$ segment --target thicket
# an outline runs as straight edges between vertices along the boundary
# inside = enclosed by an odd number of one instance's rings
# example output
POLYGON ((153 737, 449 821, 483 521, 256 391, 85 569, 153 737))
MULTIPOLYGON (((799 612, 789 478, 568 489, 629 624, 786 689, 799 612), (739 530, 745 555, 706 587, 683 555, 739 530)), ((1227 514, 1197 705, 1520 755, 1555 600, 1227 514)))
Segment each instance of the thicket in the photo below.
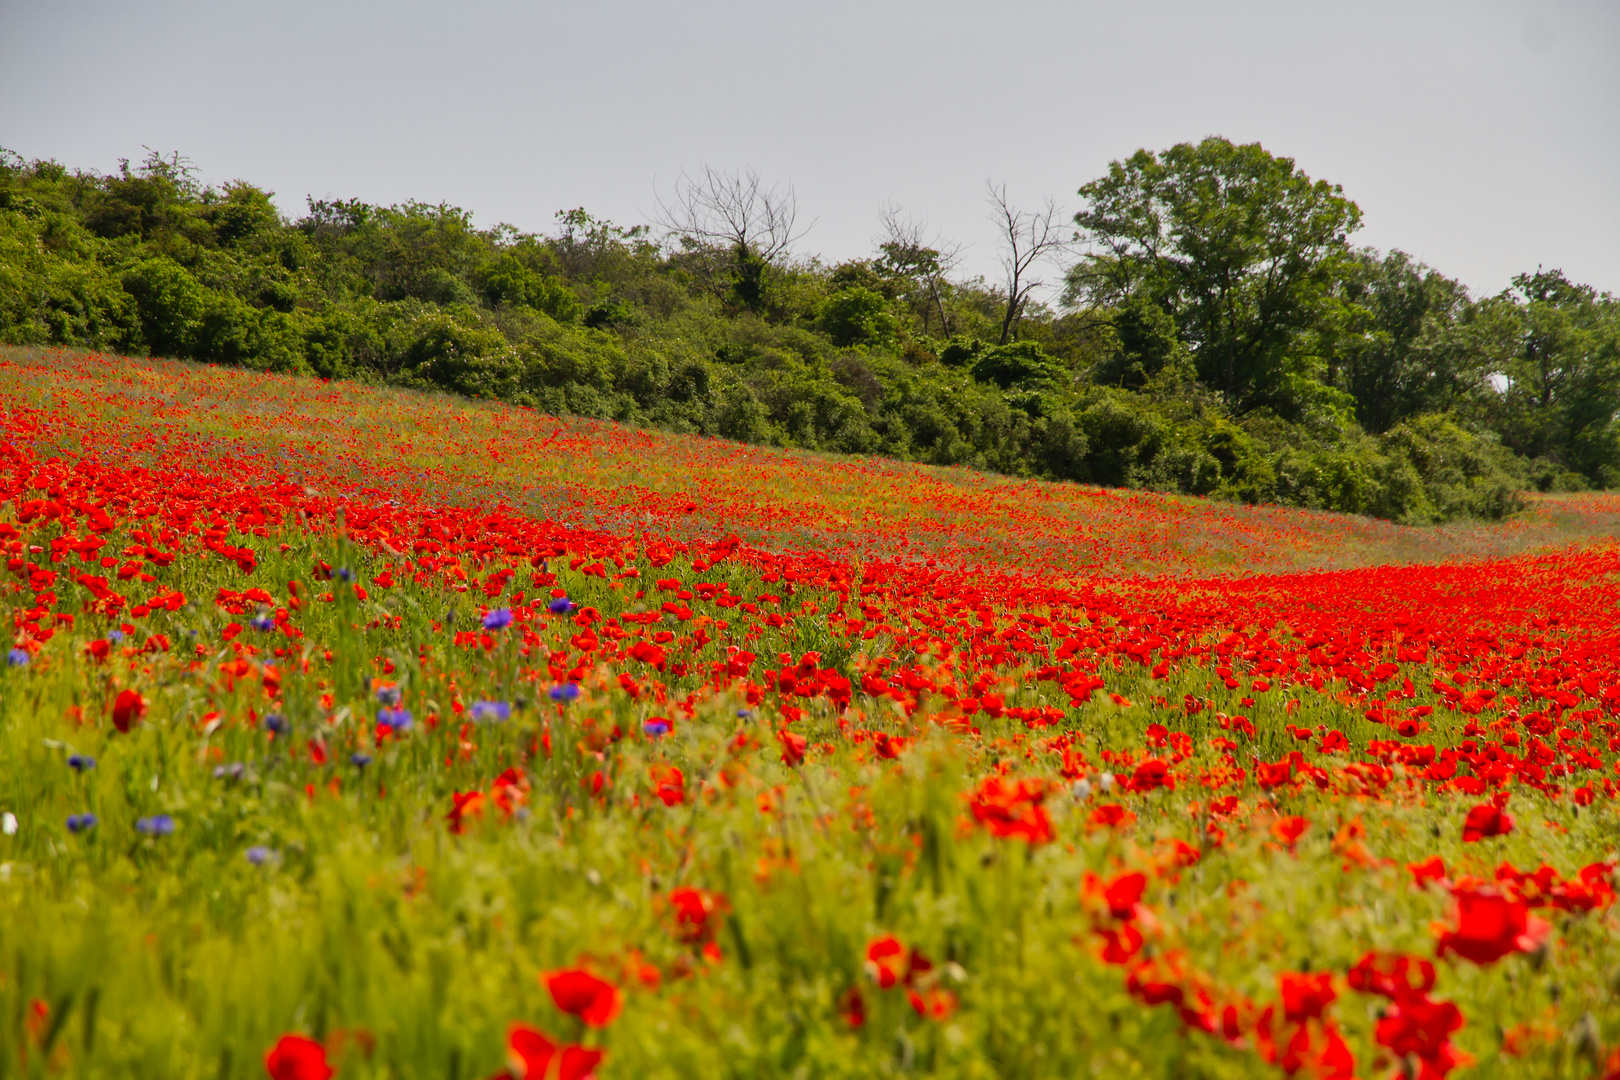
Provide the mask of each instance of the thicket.
POLYGON ((1555 490, 1620 485, 1620 303, 1555 271, 1521 275, 1501 294, 1483 297, 1397 251, 1383 254, 1349 244, 1361 214, 1340 191, 1259 148, 1213 139, 1131 157, 1082 189, 1075 244, 1051 244, 1053 220, 999 206, 1008 256, 1006 283, 952 277, 950 252, 889 216, 887 238, 871 256, 833 264, 793 255, 792 204, 749 179, 704 173, 657 234, 567 210, 549 236, 473 225, 471 213, 446 205, 311 201, 303 218, 285 220, 266 191, 244 182, 205 188, 178 155, 100 175, 0 154, 0 342, 78 346, 452 391, 572 414, 777 445, 896 457, 1025 475, 1334 509, 1417 523, 1511 514, 1526 487, 1555 490), (1067 254, 1065 292, 1050 306, 1030 299, 1031 258, 1067 254))

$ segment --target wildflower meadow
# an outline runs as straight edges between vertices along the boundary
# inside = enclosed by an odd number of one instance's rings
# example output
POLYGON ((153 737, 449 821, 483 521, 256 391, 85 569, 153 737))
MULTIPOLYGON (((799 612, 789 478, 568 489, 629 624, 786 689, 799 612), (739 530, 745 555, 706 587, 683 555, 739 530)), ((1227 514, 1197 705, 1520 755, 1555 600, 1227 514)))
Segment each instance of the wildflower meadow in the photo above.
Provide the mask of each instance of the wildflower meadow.
POLYGON ((1620 1078, 1620 955, 1615 900, 1620 746, 1620 496, 1538 496, 1507 522, 1434 528, 754 446, 549 416, 518 406, 93 353, 0 350, 0 531, 11 642, 0 672, 0 1076, 194 1078, 974 1077, 1620 1078))

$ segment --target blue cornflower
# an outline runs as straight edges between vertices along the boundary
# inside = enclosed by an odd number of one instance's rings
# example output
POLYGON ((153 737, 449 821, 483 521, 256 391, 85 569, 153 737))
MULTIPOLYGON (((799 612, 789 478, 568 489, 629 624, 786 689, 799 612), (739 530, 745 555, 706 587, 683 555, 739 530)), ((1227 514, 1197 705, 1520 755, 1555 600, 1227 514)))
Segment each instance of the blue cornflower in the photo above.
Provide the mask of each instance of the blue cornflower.
POLYGON ((135 824, 136 830, 144 835, 153 836, 164 836, 171 835, 175 829, 174 819, 169 814, 160 814, 138 819, 135 824))
POLYGON ((483 617, 482 624, 484 629, 490 631, 503 629, 511 624, 513 619, 510 609, 504 608, 498 608, 490 611, 483 617))
POLYGON ((362 770, 373 761, 373 756, 360 752, 356 752, 350 755, 350 763, 362 770))
POLYGON ((397 686, 383 686, 376 691, 376 698, 378 702, 391 708, 399 706, 402 699, 402 689, 397 686))
POLYGON ((250 620, 250 625, 256 630, 262 632, 268 631, 274 628, 275 624, 274 620, 269 615, 261 614, 250 620))
POLYGON ((255 866, 263 865, 274 858, 274 853, 270 848, 263 846, 254 846, 247 849, 244 853, 247 860, 255 866))
POLYGON ((116 644, 122 642, 125 636, 123 632, 119 629, 113 629, 108 632, 107 639, 111 644, 116 644))
POLYGON ((579 697, 580 690, 577 684, 569 682, 553 686, 548 693, 553 701, 566 704, 573 701, 579 697))
POLYGON ((76 753, 72 753, 66 759, 69 767, 80 773, 94 768, 96 764, 96 758, 76 753))
POLYGON ((670 726, 667 720, 655 718, 644 722, 643 731, 649 738, 658 738, 669 733, 670 726))
POLYGON ((475 722, 494 721, 504 721, 510 718, 511 706, 505 701, 495 701, 481 700, 474 703, 470 709, 470 715, 475 722))
POLYGON ((7 662, 8 666, 16 667, 27 665, 31 659, 30 655, 26 650, 19 648, 12 648, 7 655, 7 662))
POLYGON ((87 830, 95 826, 98 820, 95 814, 87 812, 86 813, 69 815, 65 822, 70 832, 76 834, 87 830))
POLYGON ((287 734, 291 727, 285 717, 276 713, 266 714, 262 723, 265 729, 279 735, 287 734))
POLYGON ((245 771, 245 765, 239 762, 217 765, 213 771, 214 779, 239 779, 245 771))
POLYGON ((388 727, 396 731, 402 731, 409 730, 413 723, 413 716, 410 711, 402 708, 384 708, 379 710, 377 717, 377 723, 382 726, 388 727))
POLYGON ((753 715, 752 711, 748 709, 739 709, 736 714, 738 719, 750 719, 753 715))
POLYGON ((348 567, 340 567, 335 572, 335 576, 341 581, 347 583, 353 579, 353 573, 348 567))
POLYGON ((548 604, 548 609, 552 614, 559 615, 567 614, 572 608, 572 602, 565 596, 563 597, 555 597, 548 604))

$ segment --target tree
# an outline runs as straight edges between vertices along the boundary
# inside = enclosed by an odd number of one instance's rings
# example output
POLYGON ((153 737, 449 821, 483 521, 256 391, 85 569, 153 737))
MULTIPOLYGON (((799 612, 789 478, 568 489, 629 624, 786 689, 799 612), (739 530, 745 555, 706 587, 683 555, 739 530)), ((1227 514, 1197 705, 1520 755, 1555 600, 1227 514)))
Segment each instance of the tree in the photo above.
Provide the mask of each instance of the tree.
POLYGON ((1397 250, 1380 258, 1371 251, 1356 251, 1340 262, 1331 292, 1335 304, 1329 305, 1317 329, 1326 363, 1325 381, 1354 397, 1358 421, 1371 433, 1382 433, 1415 414, 1450 411, 1476 397, 1484 382, 1477 356, 1460 322, 1470 302, 1465 287, 1397 250))
POLYGON ((1612 487, 1620 477, 1620 300, 1569 280, 1558 270, 1516 276, 1513 288, 1483 306, 1480 321, 1495 325, 1495 339, 1508 345, 1492 375, 1498 390, 1489 417, 1507 447, 1528 458, 1539 458, 1580 475, 1587 483, 1612 487))
POLYGON ((1045 283, 1030 276, 1037 267, 1063 250, 1067 244, 1060 213, 1053 201, 1048 198, 1039 212, 1018 211, 1007 199, 1005 184, 997 186, 987 181, 986 185, 993 218, 997 224, 1004 278, 1004 308, 998 344, 1006 346, 1032 292, 1045 283))
POLYGON ((1347 250, 1347 235, 1360 225, 1360 211, 1336 186, 1310 179, 1289 159, 1272 156, 1258 144, 1236 145, 1223 138, 1209 138, 1196 145, 1183 143, 1157 154, 1145 150, 1111 164, 1107 175, 1079 189, 1086 206, 1073 219, 1093 250, 1071 271, 1066 299, 1119 312, 1146 324, 1144 306, 1168 316, 1176 334, 1193 356, 1200 381, 1222 392, 1237 412, 1269 404, 1288 412, 1291 392, 1305 376, 1298 338, 1313 322, 1332 277, 1333 257, 1347 250))
POLYGON ((909 298, 921 321, 923 334, 928 334, 932 314, 938 313, 941 336, 948 337, 953 333, 950 316, 945 305, 945 296, 950 287, 948 278, 960 261, 962 247, 956 244, 947 245, 937 239, 926 239, 926 225, 920 219, 902 215, 898 207, 891 204, 879 211, 882 234, 877 246, 882 253, 881 270, 911 284, 915 294, 909 298))
POLYGON ((659 224, 684 247, 702 252, 726 252, 729 258, 725 273, 713 277, 725 283, 724 293, 746 310, 757 311, 764 309, 768 269, 787 256, 793 244, 803 237, 810 227, 799 229, 797 200, 791 184, 783 192, 774 187, 766 188, 758 172, 750 168, 741 175, 724 173, 705 166, 697 179, 683 174, 676 182, 672 204, 658 200, 659 224))

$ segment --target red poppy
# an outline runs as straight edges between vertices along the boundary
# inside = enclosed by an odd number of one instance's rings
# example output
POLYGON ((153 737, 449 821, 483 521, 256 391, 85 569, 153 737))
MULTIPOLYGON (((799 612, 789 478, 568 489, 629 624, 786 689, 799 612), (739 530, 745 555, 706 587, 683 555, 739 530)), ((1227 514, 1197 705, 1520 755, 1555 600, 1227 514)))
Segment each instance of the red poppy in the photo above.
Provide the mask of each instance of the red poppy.
POLYGON ((1089 820, 1092 825, 1111 827, 1121 827, 1131 825, 1136 819, 1136 814, 1119 804, 1100 804, 1093 812, 1089 820))
POLYGON ((864 1026, 866 1019, 864 999, 857 988, 851 987, 840 997, 838 1005, 840 1014, 851 1028, 858 1028, 864 1026))
POLYGON ((478 791, 452 792, 453 806, 447 818, 451 832, 458 835, 465 831, 469 819, 481 816, 488 800, 483 792, 478 791))
POLYGON ((777 736, 783 748, 782 753, 782 761, 790 767, 795 767, 803 761, 808 743, 808 739, 784 729, 777 732, 777 736))
POLYGON ((1179 1007, 1185 999, 1185 991, 1176 979, 1175 972, 1152 960, 1147 960, 1134 967, 1127 978, 1126 988, 1128 992, 1148 1006, 1168 1003, 1179 1007))
POLYGON ((1455 1067, 1469 1060, 1450 1043, 1449 1036, 1463 1027, 1464 1019, 1459 1008, 1452 1002, 1434 1001, 1422 993, 1396 997, 1392 1006, 1384 1011, 1375 1028, 1375 1038, 1379 1044, 1390 1049, 1398 1059, 1416 1058, 1425 1065, 1420 1075, 1442 1077, 1455 1067))
POLYGON ((1136 767, 1128 785, 1131 790, 1144 793, 1160 787, 1174 788, 1174 781, 1170 774, 1168 763, 1158 758, 1147 758, 1136 767))
POLYGON ((1487 803, 1478 805, 1470 809, 1465 820, 1462 838, 1464 842, 1476 842, 1485 838, 1505 835, 1512 832, 1514 827, 1513 819, 1494 804, 1487 803))
POLYGON ((906 969, 906 952, 901 942, 891 934, 870 941, 867 949, 865 966, 868 973, 881 989, 889 989, 898 984, 906 969))
POLYGON ((682 941, 693 944, 711 941, 715 932, 718 913, 724 910, 725 900, 722 896, 692 887, 682 887, 671 891, 668 898, 675 914, 677 935, 682 941))
POLYGON ((913 990, 908 992, 908 1001, 919 1016, 941 1022, 947 1019, 954 1013, 957 1006, 957 999, 953 992, 944 988, 935 987, 921 991, 913 990))
POLYGON ((1274 822, 1271 828, 1272 834, 1280 841, 1287 844, 1291 851, 1309 826, 1308 820, 1300 816, 1291 816, 1280 818, 1274 822))
POLYGON ((1458 903, 1457 929, 1445 932, 1440 936, 1437 952, 1441 957, 1450 951, 1477 964, 1491 963, 1513 952, 1531 952, 1540 946, 1550 932, 1550 925, 1531 914, 1525 902, 1508 898, 1493 886, 1475 888, 1458 888, 1452 892, 1458 903))
POLYGON ((622 1007, 622 994, 614 985, 581 969, 568 969, 543 974, 542 978, 557 1007, 563 1011, 577 1016, 589 1026, 602 1027, 612 1022, 622 1007))
POLYGON ((1438 854, 1423 862, 1408 863, 1407 868, 1413 876, 1415 886, 1422 887, 1425 882, 1431 880, 1443 882, 1446 876, 1446 870, 1443 859, 1438 854))
POLYGON ((121 733, 127 733, 145 713, 147 709, 147 702, 137 691, 125 689, 119 692, 113 707, 112 718, 116 729, 121 733))
POLYGON ((1116 929, 1099 928, 1094 931, 1105 943, 1100 957, 1104 962, 1112 964, 1123 964, 1132 958, 1142 947, 1143 937, 1133 924, 1126 923, 1116 929))
POLYGON ((568 1045, 563 1048, 559 1060, 558 1080, 594 1080, 596 1067, 605 1057, 605 1051, 575 1045, 568 1045))
POLYGON ((649 775, 653 781, 655 795, 667 806, 674 806, 683 803, 685 797, 684 776, 680 769, 672 765, 661 765, 655 764, 649 768, 649 775))
POLYGON ((1368 952, 1347 974, 1347 982, 1351 988, 1359 992, 1376 994, 1395 999, 1415 994, 1425 994, 1434 987, 1436 976, 1435 966, 1429 960, 1401 955, 1384 955, 1368 952))
POLYGON ((509 1071, 494 1080, 550 1080, 548 1070, 553 1060, 558 1062, 557 1080, 593 1080, 595 1067, 605 1058, 605 1052, 576 1045, 558 1046, 536 1029, 520 1024, 513 1024, 509 1030, 508 1045, 509 1071))
POLYGON ((985 779, 971 797, 970 808, 975 819, 988 828, 997 837, 1020 837, 1032 844, 1049 842, 1054 837, 1051 823, 1040 803, 1045 799, 1046 789, 1042 780, 1027 778, 1014 781, 993 774, 985 779))
POLYGON ((1291 1023, 1302 1024, 1309 1019, 1321 1019, 1337 996, 1331 973, 1325 972, 1311 974, 1284 972, 1279 975, 1279 986, 1286 1020, 1291 1023))
POLYGON ((1138 906, 1147 881, 1145 874, 1137 872, 1118 875, 1105 888, 1103 896, 1113 917, 1124 920, 1133 920, 1138 912, 1138 906))
POLYGON ((325 1050, 320 1043, 298 1035, 284 1035, 265 1056, 265 1064, 268 1075, 274 1080, 327 1080, 334 1075, 326 1060, 325 1050))
POLYGON ((509 1029, 508 1044, 508 1059, 512 1075, 523 1078, 544 1078, 551 1062, 557 1052, 557 1046, 537 1029, 514 1023, 509 1029))

